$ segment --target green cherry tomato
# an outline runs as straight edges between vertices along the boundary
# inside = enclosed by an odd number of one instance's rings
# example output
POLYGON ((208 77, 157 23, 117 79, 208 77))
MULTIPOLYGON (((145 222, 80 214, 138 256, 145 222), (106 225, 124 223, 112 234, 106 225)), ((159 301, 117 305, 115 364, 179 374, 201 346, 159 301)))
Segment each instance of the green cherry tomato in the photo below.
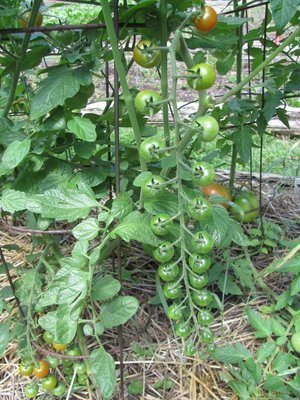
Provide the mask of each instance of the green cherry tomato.
POLYGON ((77 362, 74 366, 76 369, 76 371, 78 375, 82 375, 86 374, 86 366, 84 362, 77 362))
POLYGON ((214 318, 214 316, 212 312, 208 310, 204 309, 203 309, 199 311, 198 316, 198 320, 199 324, 203 326, 207 326, 211 324, 213 322, 214 318))
POLYGON ((149 40, 140 40, 133 50, 133 58, 136 63, 141 66, 145 68, 152 68, 156 66, 160 63, 161 58, 161 54, 160 50, 156 50, 152 48, 157 46, 149 40))
POLYGON ((67 31, 55 31, 51 32, 51 37, 57 42, 65 46, 67 46, 71 44, 73 42, 74 38, 73 31, 65 30, 67 31))
POLYGON ((50 374, 48 375, 42 379, 42 387, 46 390, 51 390, 55 388, 57 384, 57 379, 55 375, 54 374, 50 374))
POLYGON ((191 327, 188 322, 182 321, 176 325, 175 331, 178 336, 184 338, 188 337, 191 333, 191 327))
POLYGON ((169 214, 157 214, 159 215, 152 216, 150 222, 150 227, 153 233, 157 235, 158 236, 163 236, 169 233, 173 225, 173 220, 169 220, 171 218, 169 214))
POLYGON ((172 244, 170 242, 164 241, 153 251, 153 256, 155 259, 157 261, 161 263, 165 263, 171 260, 174 255, 174 248, 172 244))
POLYGON ((19 374, 22 376, 30 376, 33 372, 33 363, 29 361, 23 361, 19 366, 19 374))
POLYGON ((158 269, 158 273, 160 278, 164 281, 166 281, 166 282, 175 280, 178 276, 180 271, 179 268, 178 264, 172 263, 168 263, 164 264, 161 264, 158 269))
POLYGON ((210 64, 204 63, 199 63, 191 68, 189 71, 191 75, 196 75, 196 77, 192 77, 187 80, 188 84, 191 88, 199 91, 208 89, 214 85, 216 78, 216 73, 214 69, 210 64))
MULTIPOLYGON (((26 10, 22 15, 20 21, 21 26, 25 28, 26 27, 28 27, 28 25, 30 18, 31 14, 31 10, 26 10)), ((43 16, 39 10, 34 21, 34 26, 41 26, 43 22, 43 16)))
POLYGON ((209 233, 205 231, 199 231, 194 234, 192 240, 192 245, 196 253, 204 254, 209 253, 212 249, 214 245, 214 243, 213 239, 209 233))
POLYGON ((59 363, 59 359, 58 358, 54 356, 49 355, 46 357, 46 361, 48 362, 50 368, 54 369, 58 367, 59 363))
POLYGON ((183 316, 183 307, 181 306, 179 306, 179 304, 174 303, 170 305, 168 309, 168 317, 173 320, 179 321, 183 316))
POLYGON ((54 335, 52 333, 45 331, 43 334, 43 338, 46 343, 51 344, 53 343, 54 339, 54 335))
POLYGON ((195 119, 195 123, 200 129, 199 135, 198 136, 202 142, 209 142, 215 139, 217 136, 219 132, 219 125, 215 118, 211 116, 202 116, 195 119))
POLYGON ((193 180, 198 184, 201 186, 206 186, 213 182, 213 181, 215 177, 215 172, 214 167, 210 164, 204 161, 200 162, 196 162, 192 167, 193 180))
POLYGON ((293 347, 296 352, 300 353, 300 331, 298 331, 294 333, 291 338, 291 343, 293 347))
POLYGON ((161 159, 163 155, 163 153, 161 150, 165 147, 164 143, 162 139, 153 137, 149 137, 142 142, 140 146, 140 154, 141 156, 146 162, 157 161, 161 159))
POLYGON ((74 372, 72 364, 71 366, 65 366, 63 370, 65 375, 68 376, 72 377, 74 372))
POLYGON ((88 378, 86 374, 82 374, 84 375, 79 375, 77 378, 78 383, 81 385, 87 385, 87 380, 88 378))
POLYGON ((234 199, 235 206, 230 208, 230 211, 234 218, 241 222, 250 222, 257 218, 259 214, 259 200, 255 193, 251 191, 241 191, 234 199))
POLYGON ((201 331, 201 341, 204 343, 212 343, 214 341, 214 337, 215 337, 214 333, 211 329, 207 327, 203 327, 201 331))
POLYGON ((173 300, 181 296, 181 286, 176 282, 167 282, 164 286, 163 288, 163 292, 166 298, 173 300))
POLYGON ((192 254, 189 258, 189 265, 191 268, 193 272, 202 274, 203 273, 207 271, 210 268, 211 264, 211 259, 208 255, 204 254, 192 254))
POLYGON ((196 350, 197 350, 195 345, 192 341, 188 340, 185 344, 184 350, 184 354, 188 357, 192 357, 196 354, 196 350))
POLYGON ((153 90, 147 89, 144 90, 140 91, 135 98, 135 102, 134 102, 136 110, 141 114, 146 115, 150 115, 150 116, 159 112, 161 108, 161 104, 156 104, 162 101, 162 99, 161 95, 157 92, 153 90))
POLYGON ((208 284, 208 277, 207 273, 202 274, 200 275, 189 272, 189 280, 191 284, 194 288, 202 288, 208 284))
POLYGON ((70 368, 73 364, 73 361, 70 359, 64 359, 63 357, 62 362, 63 367, 64 365, 64 369, 70 368))
POLYGON ((67 389, 65 385, 61 380, 57 385, 51 392, 54 396, 59 397, 65 396, 63 395, 65 394, 67 389))
POLYGON ((212 206, 210 202, 204 198, 199 196, 192 199, 188 206, 188 213, 190 217, 197 221, 201 221, 209 218, 212 214, 212 206))
POLYGON ((216 345, 214 343, 210 343, 208 344, 207 345, 207 351, 210 355, 211 354, 215 353, 216 349, 216 345))
POLYGON ((36 397, 38 393, 39 388, 36 382, 29 382, 25 387, 25 396, 30 399, 36 397))
POLYGON ((213 299, 212 293, 205 289, 202 289, 202 290, 194 292, 192 298, 194 303, 199 306, 204 307, 209 305, 213 299))
POLYGON ((81 351, 79 347, 80 346, 76 346, 74 347, 69 349, 66 353, 66 355, 71 356, 78 356, 82 355, 81 351))
POLYGON ((152 198, 160 195, 164 193, 165 191, 165 184, 164 186, 165 181, 163 178, 158 175, 152 175, 152 176, 147 179, 147 180, 143 182, 142 189, 142 191, 146 197, 150 197, 152 198))

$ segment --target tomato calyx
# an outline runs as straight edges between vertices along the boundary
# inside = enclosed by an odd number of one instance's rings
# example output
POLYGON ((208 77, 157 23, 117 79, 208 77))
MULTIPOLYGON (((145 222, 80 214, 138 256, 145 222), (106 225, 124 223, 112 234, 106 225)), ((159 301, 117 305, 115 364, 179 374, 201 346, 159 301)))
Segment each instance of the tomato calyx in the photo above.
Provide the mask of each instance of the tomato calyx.
POLYGON ((203 161, 195 163, 194 163, 192 168, 193 180, 198 184, 201 186, 205 186, 208 185, 213 182, 213 181, 215 177, 215 171, 213 166, 207 162, 203 161))
POLYGON ((173 258, 174 254, 174 247, 170 242, 164 241, 153 251, 153 255, 156 261, 163 263, 165 263, 169 261, 173 258))
POLYGON ((136 63, 141 66, 145 68, 152 68, 156 66, 160 63, 161 58, 161 54, 160 50, 154 48, 156 44, 151 41, 146 39, 141 39, 135 47, 133 51, 133 58, 136 63))
POLYGON ((142 141, 140 148, 140 153, 142 158, 147 162, 155 161, 159 161, 162 158, 163 154, 164 143, 161 139, 152 137, 150 137, 142 141))
POLYGON ((194 198, 193 198, 188 206, 188 212, 191 218, 192 218, 197 221, 202 221, 209 218, 212 214, 212 206, 210 202, 204 198, 199 196, 194 198))
POLYGON ((160 278, 164 281, 169 282, 167 281, 172 281, 178 277, 180 270, 178 264, 172 263, 167 263, 165 264, 161 264, 158 269, 158 273, 160 278))
POLYGON ((173 220, 169 219, 171 218, 169 214, 158 214, 160 215, 152 216, 150 222, 150 227, 153 233, 157 235, 158 236, 163 236, 169 233, 173 225, 173 220))
POLYGON ((194 25, 199 31, 204 32, 209 32, 213 29, 214 29, 217 23, 218 17, 218 16, 214 8, 208 5, 203 6, 200 11, 193 17, 193 21, 194 25))

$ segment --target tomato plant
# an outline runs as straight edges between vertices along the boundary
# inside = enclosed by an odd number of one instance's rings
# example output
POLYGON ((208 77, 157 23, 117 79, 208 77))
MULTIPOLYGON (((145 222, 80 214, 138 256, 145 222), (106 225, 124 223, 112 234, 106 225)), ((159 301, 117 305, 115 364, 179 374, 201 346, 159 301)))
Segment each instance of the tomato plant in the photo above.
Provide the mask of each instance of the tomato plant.
POLYGON ((33 367, 33 373, 36 377, 41 378, 42 378, 48 375, 49 371, 49 365, 47 361, 42 359, 37 361, 37 365, 33 367))
POLYGON ((206 254, 191 254, 189 258, 189 266, 191 267, 192 271, 196 273, 200 273, 200 274, 205 272, 210 268, 211 264, 211 258, 206 254))
POLYGON ((52 389, 51 394, 52 394, 57 397, 61 397, 64 396, 67 390, 66 385, 61 381, 59 381, 54 389, 52 389))
POLYGON ((192 238, 192 245, 196 253, 205 254, 211 252, 212 249, 214 245, 214 243, 213 239, 209 233, 205 231, 199 231, 194 234, 192 238))
POLYGON ((190 75, 194 75, 196 76, 191 76, 187 81, 189 86, 193 89, 200 91, 201 90, 205 90, 211 88, 215 82, 216 78, 216 73, 214 69, 210 64, 204 63, 200 63, 198 64, 197 64, 191 68, 189 70, 190 75))
POLYGON ((32 362, 27 361, 23 361, 19 366, 19 374, 22 376, 30 376, 33 372, 33 366, 32 362))
POLYGON ((210 184, 214 180, 215 176, 215 174, 214 167, 210 164, 204 161, 200 162, 198 162, 193 164, 192 170, 193 178, 198 185, 202 186, 206 186, 210 184))
POLYGON ((138 112, 144 115, 151 115, 155 114, 159 112, 161 108, 161 104, 159 103, 163 100, 162 99, 161 95, 157 92, 153 90, 149 89, 144 89, 146 90, 142 90, 136 95, 134 105, 135 103, 135 107, 138 112))
POLYGON ((187 357, 193 357, 196 353, 197 350, 195 345, 192 341, 188 340, 185 344, 184 348, 184 352, 187 357))
POLYGON ((188 207, 188 212, 191 218, 192 218, 197 221, 201 221, 209 218, 212 214, 212 206, 210 202, 209 204, 209 201, 202 197, 196 197, 191 200, 191 201, 188 207))
POLYGON ((57 357, 50 355, 49 354, 46 358, 47 363, 48 363, 50 368, 54 369, 58 367, 59 363, 59 359, 57 357))
POLYGON ((161 150, 165 147, 163 142, 161 139, 154 137, 149 137, 142 142, 140 146, 140 152, 141 156, 144 160, 148 162, 160 160, 163 155, 163 153, 161 150))
POLYGON ((191 285, 195 288, 199 289, 205 287, 208 283, 208 277, 207 273, 200 274, 196 274, 191 272, 189 274, 189 280, 191 285))
POLYGON ((171 281, 175 280, 176 277, 178 277, 180 271, 178 265, 173 263, 167 263, 165 264, 161 264, 158 269, 158 273, 160 278, 164 281, 171 281))
POLYGON ((180 305, 176 303, 172 303, 168 309, 168 315, 170 319, 178 321, 183 318, 183 309, 180 305))
POLYGON ((211 324, 213 322, 214 318, 214 316, 211 311, 204 309, 203 309, 198 312, 198 320, 199 324, 203 326, 207 326, 211 324))
POLYGON ((215 139, 217 136, 219 132, 219 125, 217 121, 214 117, 208 115, 204 115, 206 116, 197 117, 194 122, 195 122, 195 125, 199 127, 199 131, 198 136, 202 142, 209 142, 215 139))
POLYGON ((181 286, 176 282, 171 281, 171 282, 166 282, 163 288, 163 292, 166 298, 173 300, 181 296, 182 291, 181 290, 181 286))
POLYGON ((207 306, 212 302, 213 298, 212 294, 206 289, 202 289, 202 290, 194 292, 193 295, 193 300, 196 305, 203 307, 207 306))
POLYGON ((157 261, 161 263, 165 263, 171 260, 174 255, 174 248, 172 244, 170 242, 164 241, 153 251, 153 256, 155 259, 157 261))
POLYGON ((52 345, 55 350, 59 351, 63 351, 67 348, 67 344, 53 342, 52 345))
POLYGON ((230 209, 231 214, 238 220, 242 222, 250 222, 254 220, 259 214, 259 200, 254 192, 250 191, 242 191, 236 195, 233 200, 234 204, 230 209))
POLYGON ((135 47, 133 51, 133 58, 136 63, 141 66, 145 68, 152 68, 156 66, 160 63, 161 57, 161 55, 160 50, 155 49, 156 45, 149 40, 145 39, 141 39, 135 47))
POLYGON ((188 337, 191 333, 192 330, 190 325, 186 322, 182 321, 178 323, 175 328, 176 334, 180 337, 184 338, 188 337))
POLYGON ((169 233, 173 225, 173 220, 169 219, 171 218, 169 214, 160 214, 151 217, 150 224, 151 230, 158 236, 163 236, 169 233))
POLYGON ((55 388, 57 384, 57 379, 55 375, 53 374, 48 374, 47 376, 42 379, 42 387, 46 390, 51 390, 55 388))
POLYGON ((39 388, 36 382, 30 382, 32 383, 28 383, 25 387, 25 396, 30 399, 36 397, 38 393, 39 388))
POLYGON ((67 30, 65 31, 55 31, 51 33, 51 37, 57 42, 62 45, 66 46, 70 45, 73 41, 75 37, 75 36, 73 33, 73 31, 67 30))
MULTIPOLYGON (((216 195, 222 197, 228 201, 232 201, 232 197, 229 189, 225 186, 219 183, 213 182, 208 185, 201 187, 201 191, 208 196, 214 196, 216 195)), ((223 207, 228 208, 229 206, 227 202, 226 203, 224 202, 214 201, 214 203, 221 204, 223 207)))
POLYGON ((216 26, 218 17, 217 13, 214 8, 208 5, 205 5, 203 11, 203 12, 198 15, 196 15, 193 19, 194 26, 200 31, 203 32, 208 32, 210 31, 216 26))
MULTIPOLYGON (((22 15, 20 21, 21 26, 25 28, 27 27, 30 19, 31 14, 31 10, 26 10, 22 15)), ((43 16, 40 11, 37 14, 34 22, 34 26, 41 26, 43 22, 43 16)))
POLYGON ((291 338, 291 343, 293 347, 296 352, 300 353, 300 331, 298 331, 294 333, 291 338))
POLYGON ((52 333, 45 331, 43 334, 43 338, 46 343, 51 344, 53 343, 54 339, 54 335, 52 333))
POLYGON ((151 197, 155 197, 165 192, 165 181, 162 177, 154 175, 153 175, 146 180, 145 180, 142 186, 142 190, 145 196, 151 197))

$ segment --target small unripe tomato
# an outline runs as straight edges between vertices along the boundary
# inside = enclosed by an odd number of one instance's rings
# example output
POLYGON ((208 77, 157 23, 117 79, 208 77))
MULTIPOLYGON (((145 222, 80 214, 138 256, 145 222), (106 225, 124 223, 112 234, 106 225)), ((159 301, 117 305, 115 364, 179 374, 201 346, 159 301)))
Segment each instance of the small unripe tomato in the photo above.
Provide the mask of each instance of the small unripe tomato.
MULTIPOLYGON (((25 28, 29 26, 28 25, 30 18, 31 14, 31 10, 29 10, 23 13, 21 18, 20 21, 21 26, 25 28)), ((43 22, 43 17, 41 13, 42 12, 38 12, 35 19, 34 24, 34 26, 41 26, 43 22)))
POLYGON ((63 351, 67 348, 67 344, 65 344, 53 342, 52 345, 55 350, 59 351, 63 351))
POLYGON ((204 63, 200 63, 196 65, 189 69, 190 74, 193 75, 197 75, 194 77, 188 78, 187 81, 189 86, 193 89, 197 90, 197 91, 209 89, 211 87, 212 87, 216 80, 216 73, 214 69, 210 64, 204 63))

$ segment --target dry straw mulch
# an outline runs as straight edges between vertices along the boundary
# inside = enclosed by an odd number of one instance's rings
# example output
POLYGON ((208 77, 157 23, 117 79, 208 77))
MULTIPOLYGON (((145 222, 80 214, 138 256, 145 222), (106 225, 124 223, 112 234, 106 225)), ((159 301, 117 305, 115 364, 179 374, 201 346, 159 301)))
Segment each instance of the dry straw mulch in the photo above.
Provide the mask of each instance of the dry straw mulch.
MULTIPOLYGON (((137 247, 125 248, 124 264, 132 271, 132 281, 124 281, 124 292, 139 297, 141 306, 136 316, 123 327, 125 399, 156 400, 237 400, 237 397, 220 377, 220 373, 226 368, 212 360, 189 359, 182 356, 182 341, 174 336, 169 321, 160 307, 147 305, 149 298, 155 295, 154 273, 155 267, 150 259, 137 247), (136 380, 144 381, 144 394, 132 395, 126 391, 127 384, 136 380), (163 379, 168 379, 175 385, 170 389, 164 391, 156 389, 154 384, 163 379), (137 345, 140 351, 134 351, 137 345), (144 355, 139 354, 144 348, 144 355)), ((212 327, 216 333, 216 345, 240 342, 251 350, 262 344, 256 339, 244 313, 245 304, 250 300, 249 293, 245 293, 243 297, 226 297, 224 313, 217 316, 212 327)), ((29 379, 18 376, 18 360, 16 344, 11 343, 0 361, 0 400, 25 400, 24 388, 29 379)), ((279 192, 265 185, 264 190, 264 213, 271 219, 279 223, 299 220, 299 191, 284 190, 279 192)), ((4 251, 8 262, 15 264, 11 274, 16 278, 16 269, 26 263, 26 256, 32 251, 31 236, 22 233, 18 234, 5 231, 1 226, 0 245, 17 244, 21 251, 4 251)), ((119 370, 120 358, 118 336, 117 330, 111 330, 103 338, 107 350, 113 354, 119 370)), ((255 267, 260 270, 268 266, 272 260, 283 256, 285 251, 279 250, 267 255, 259 255, 254 262, 255 267)), ((279 293, 289 284, 289 277, 279 280, 277 273, 267 276, 267 284, 275 291, 279 293)), ((268 304, 266 294, 258 289, 255 293, 251 293, 251 306, 257 306, 268 304)), ((69 399, 88 400, 99 399, 95 393, 86 391, 78 394, 72 394, 69 399)), ((291 237, 300 237, 300 225, 294 224, 290 229, 291 237)), ((0 275, 0 289, 8 285, 5 275, 0 275)), ((7 313, 1 313, 0 323, 7 318, 7 313)), ((64 251, 68 252, 68 238, 64 243, 64 251)), ((97 344, 89 342, 89 349, 93 349, 97 344)), ((117 393, 113 400, 121 399, 121 395, 117 393)), ((50 395, 38 398, 51 399, 50 395)), ((12 299, 9 306, 15 307, 12 299)))

